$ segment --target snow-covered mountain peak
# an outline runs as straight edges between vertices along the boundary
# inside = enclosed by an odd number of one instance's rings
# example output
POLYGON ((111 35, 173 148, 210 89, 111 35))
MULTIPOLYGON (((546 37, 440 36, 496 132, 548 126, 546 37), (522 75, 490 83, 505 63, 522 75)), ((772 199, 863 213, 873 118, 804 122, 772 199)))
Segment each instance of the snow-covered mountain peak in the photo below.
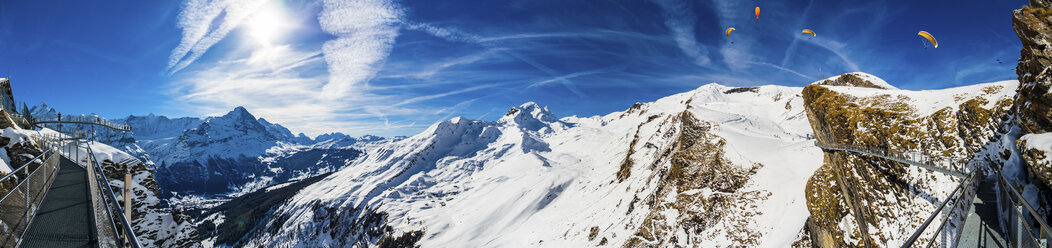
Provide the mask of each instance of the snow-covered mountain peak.
POLYGON ((517 126, 525 130, 543 133, 548 133, 555 130, 565 129, 565 124, 560 121, 547 107, 543 107, 534 102, 528 102, 516 107, 511 108, 498 122, 517 126))
POLYGON ((896 90, 898 89, 877 76, 862 72, 852 72, 830 77, 826 79, 817 81, 811 84, 835 86, 846 86, 872 88, 896 90))
POLYGON ((52 115, 57 114, 56 110, 50 107, 46 104, 46 103, 42 102, 41 103, 37 105, 30 108, 30 112, 33 116, 52 115))
POLYGON ((359 136, 358 140, 363 141, 376 141, 383 140, 384 138, 379 136, 371 135, 364 135, 360 137, 359 136))
POLYGON ((693 101, 710 102, 722 102, 727 101, 724 91, 730 87, 725 86, 717 83, 710 83, 701 86, 687 93, 693 95, 689 98, 693 101))
POLYGON ((220 117, 214 118, 212 119, 222 119, 243 120, 255 120, 257 119, 242 106, 238 106, 231 111, 224 115, 220 117))
POLYGON ((350 137, 345 134, 338 132, 334 132, 332 133, 327 133, 316 136, 315 141, 318 142, 322 142, 335 139, 340 139, 350 137))

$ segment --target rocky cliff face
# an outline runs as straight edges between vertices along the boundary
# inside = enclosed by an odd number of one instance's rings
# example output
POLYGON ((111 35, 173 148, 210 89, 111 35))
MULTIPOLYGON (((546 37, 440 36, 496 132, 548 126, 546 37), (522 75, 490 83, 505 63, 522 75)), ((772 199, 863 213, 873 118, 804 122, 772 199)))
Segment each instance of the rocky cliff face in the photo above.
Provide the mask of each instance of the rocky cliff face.
POLYGON ((101 162, 102 167, 110 181, 110 185, 115 192, 123 192, 124 185, 123 179, 125 167, 129 167, 132 175, 133 208, 132 215, 132 223, 141 242, 146 242, 146 247, 201 247, 197 231, 188 217, 178 209, 168 209, 160 207, 159 190, 151 170, 137 160, 127 160, 123 162, 116 162, 108 159, 101 162))
POLYGON ((1030 175, 1042 182, 1047 187, 1052 188, 1052 133, 1052 99, 1052 95, 1049 91, 1052 86, 1052 73, 1048 70, 1052 65, 1052 9, 1052 1, 1044 0, 1031 0, 1031 4, 1013 12, 1013 27, 1022 42, 1021 57, 1016 69, 1020 83, 1014 107, 1017 121, 1023 135, 1017 147, 1022 154, 1030 175))
MULTIPOLYGON (((808 86, 803 89, 806 112, 817 141, 823 144, 841 144, 917 152, 935 156, 971 157, 999 133, 1002 122, 1009 120, 1014 90, 1017 85, 1014 80, 933 91, 916 92, 884 87, 872 87, 880 83, 857 82, 849 84, 821 83, 808 86)), ((935 208, 934 204, 947 195, 961 179, 883 159, 841 152, 824 152, 824 165, 809 180, 805 193, 811 215, 808 225, 813 240, 819 247, 865 246, 887 247, 900 245, 935 208)), ((825 82, 856 81, 863 77, 847 74, 825 82)))

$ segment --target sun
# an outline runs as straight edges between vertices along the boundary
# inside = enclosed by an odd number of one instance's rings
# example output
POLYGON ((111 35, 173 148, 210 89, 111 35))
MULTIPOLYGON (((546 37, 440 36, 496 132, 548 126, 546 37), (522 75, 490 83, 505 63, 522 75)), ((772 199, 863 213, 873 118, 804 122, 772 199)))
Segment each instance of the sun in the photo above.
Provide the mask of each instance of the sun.
POLYGON ((248 17, 245 23, 245 27, 248 35, 255 41, 264 47, 268 47, 281 38, 281 37, 287 30, 289 26, 288 22, 281 8, 275 4, 267 4, 248 17))

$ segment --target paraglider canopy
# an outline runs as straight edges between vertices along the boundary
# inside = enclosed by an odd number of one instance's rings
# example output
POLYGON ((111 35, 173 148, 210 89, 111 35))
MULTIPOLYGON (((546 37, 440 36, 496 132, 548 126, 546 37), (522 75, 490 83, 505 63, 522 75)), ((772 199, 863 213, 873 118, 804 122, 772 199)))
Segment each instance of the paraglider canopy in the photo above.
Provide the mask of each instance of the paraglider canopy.
POLYGON ((755 15, 757 20, 759 19, 760 11, 760 7, 756 6, 758 7, 755 7, 755 15))
POLYGON ((927 39, 935 48, 938 48, 938 43, 934 37, 929 33, 925 31, 921 31, 917 33, 919 34, 918 35, 923 37, 927 39))
POLYGON ((731 32, 735 30, 735 28, 731 27, 732 28, 728 28, 725 32, 727 37, 729 37, 731 33, 731 32))
POLYGON ((814 38, 816 35, 812 30, 808 29, 803 29, 802 32, 803 33, 812 35, 814 38))

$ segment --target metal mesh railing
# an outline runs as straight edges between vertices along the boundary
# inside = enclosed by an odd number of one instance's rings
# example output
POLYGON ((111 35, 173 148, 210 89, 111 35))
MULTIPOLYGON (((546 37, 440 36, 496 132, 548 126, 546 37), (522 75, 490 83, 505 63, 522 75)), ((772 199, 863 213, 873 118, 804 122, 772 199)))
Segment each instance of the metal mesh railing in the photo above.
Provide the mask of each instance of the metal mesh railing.
POLYGON ((101 247, 141 247, 137 237, 131 226, 130 221, 124 214, 124 210, 120 205, 119 199, 115 196, 103 169, 97 160, 89 143, 83 142, 79 139, 74 139, 65 135, 51 135, 44 138, 46 144, 52 145, 57 154, 71 158, 74 162, 88 170, 89 185, 93 185, 90 190, 92 201, 92 208, 96 217, 96 234, 101 247))
POLYGON ((931 247, 937 243, 943 245, 940 247, 949 247, 954 245, 959 238, 958 226, 949 225, 952 216, 957 216, 959 219, 967 217, 961 213, 967 213, 973 198, 975 195, 975 190, 978 185, 978 175, 977 170, 969 174, 939 205, 936 209, 910 237, 906 241, 902 247, 914 247, 925 233, 936 218, 942 215, 940 223, 935 228, 935 232, 927 238, 927 242, 921 242, 927 244, 921 247, 931 247))
POLYGON ((1018 182, 1013 182, 1004 177, 1000 171, 995 169, 998 181, 998 208, 1001 216, 1007 217, 1001 219, 1001 223, 1007 233, 1005 239, 1016 247, 1041 247, 1052 248, 1052 230, 1045 219, 1046 217, 1041 214, 1024 198, 1018 182))
POLYGON ((885 148, 878 148, 839 144, 824 144, 816 141, 815 145, 823 149, 857 153, 878 157, 919 167, 929 170, 954 176, 962 179, 959 185, 939 203, 936 209, 906 241, 902 247, 912 247, 919 242, 926 245, 922 247, 931 247, 935 244, 941 244, 945 247, 956 243, 960 236, 959 227, 951 224, 951 219, 962 219, 967 217, 962 213, 966 213, 971 206, 971 200, 975 196, 979 181, 977 168, 983 168, 981 164, 971 164, 971 162, 980 162, 976 160, 949 157, 933 156, 921 152, 909 151, 897 151, 885 148), (936 219, 940 219, 937 225, 931 226, 936 219), (930 231, 929 227, 934 227, 934 231, 930 231))
POLYGON ((967 166, 969 160, 949 157, 933 156, 921 152, 911 151, 898 151, 885 148, 865 147, 861 146, 838 144, 824 144, 815 140, 815 145, 826 150, 835 150, 858 153, 875 156, 911 165, 961 178, 966 178, 968 169, 967 166))
MULTIPOLYGON (((99 186, 98 194, 101 195, 100 199, 105 202, 106 213, 109 218, 113 233, 117 244, 122 247, 133 247, 137 248, 141 246, 128 218, 125 214, 125 210, 121 207, 121 203, 114 193, 112 188, 109 183, 110 181, 97 159, 89 143, 84 143, 87 153, 87 165, 91 167, 94 172, 95 180, 99 186)), ((131 199, 123 199, 126 201, 131 199)))
MULTIPOLYGON (((0 178, 0 191, 3 195, 0 199, 0 247, 16 247, 20 242, 46 193, 54 179, 59 166, 59 157, 54 149, 45 149, 47 150, 0 178)), ((51 147, 42 143, 47 141, 38 140, 43 147, 51 147)))
POLYGON ((43 115, 39 116, 33 116, 34 123, 60 123, 83 124, 103 126, 119 131, 130 132, 132 131, 132 126, 113 122, 99 116, 63 115, 43 115))

